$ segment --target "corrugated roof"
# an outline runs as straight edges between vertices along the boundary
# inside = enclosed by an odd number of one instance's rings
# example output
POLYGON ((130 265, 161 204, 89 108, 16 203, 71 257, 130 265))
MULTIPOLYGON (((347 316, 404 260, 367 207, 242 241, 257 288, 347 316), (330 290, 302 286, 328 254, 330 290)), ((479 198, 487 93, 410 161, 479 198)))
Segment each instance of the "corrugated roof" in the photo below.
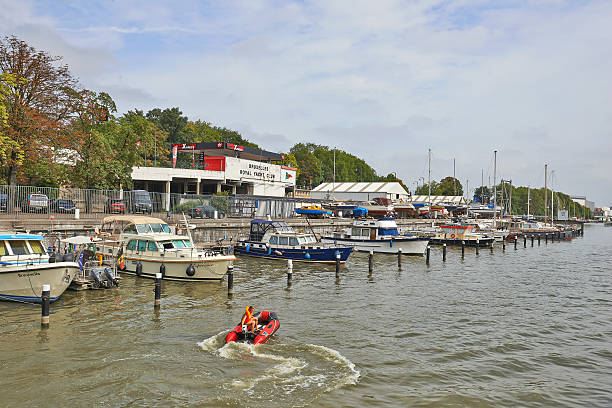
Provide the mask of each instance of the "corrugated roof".
POLYGON ((326 182, 321 184, 313 189, 312 191, 331 192, 344 192, 348 193, 355 192, 369 193, 380 192, 384 192, 398 194, 408 194, 398 182, 344 182, 330 183, 326 182))
MULTIPOLYGON (((434 204, 443 203, 447 203, 458 204, 465 203, 465 198, 462 196, 439 196, 431 195, 431 203, 434 204)), ((425 203, 429 201, 428 195, 419 195, 415 196, 412 196, 412 202, 425 203)))

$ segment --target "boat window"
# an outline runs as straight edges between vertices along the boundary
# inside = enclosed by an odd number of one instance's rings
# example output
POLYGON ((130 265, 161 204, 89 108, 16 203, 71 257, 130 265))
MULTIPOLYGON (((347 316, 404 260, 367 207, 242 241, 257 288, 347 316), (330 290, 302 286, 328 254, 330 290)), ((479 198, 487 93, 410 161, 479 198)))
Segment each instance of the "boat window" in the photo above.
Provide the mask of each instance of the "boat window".
POLYGON ((183 241, 185 245, 185 247, 190 248, 192 248, 192 244, 191 241, 187 240, 183 240, 183 241))
POLYGON ((361 235, 365 237, 369 237, 370 234, 369 229, 370 228, 366 228, 361 230, 361 235))
POLYGON ((45 251, 40 241, 31 240, 30 242, 29 240, 30 247, 33 253, 36 254, 45 254, 45 251))
POLYGON ((274 244, 274 245, 278 244, 278 237, 276 236, 271 236, 270 239, 270 244, 274 244))
POLYGON ((288 245, 288 237, 282 236, 280 237, 279 238, 279 244, 282 245, 288 245))
POLYGON ((351 231, 351 235, 356 236, 362 235, 361 234, 361 229, 359 228, 352 228, 351 231))
POLYGON ((130 240, 127 245, 126 248, 129 250, 135 250, 136 248, 136 240, 130 240))
POLYGON ((146 251, 147 245, 147 241, 138 240, 138 251, 146 251))
POLYGON ((123 232, 126 233, 137 233, 136 228, 137 227, 133 224, 129 224, 124 230, 123 232))
POLYGON ((156 243, 151 241, 152 242, 148 242, 148 250, 151 251, 157 252, 158 251, 158 247, 157 247, 156 243))
POLYGON ((158 233, 164 232, 163 231, 162 224, 150 224, 150 228, 151 227, 153 232, 158 233))
POLYGON ((387 229, 383 228, 379 228, 378 231, 378 235, 381 236, 398 236, 399 234, 397 229, 395 228, 391 228, 387 229))
POLYGON ((307 239, 304 237, 300 237, 298 238, 299 244, 302 244, 307 242, 307 239))
POLYGON ((289 241, 289 244, 293 246, 297 246, 298 245, 298 241, 297 238, 293 237, 291 237, 289 241))
POLYGON ((12 249, 14 255, 24 255, 29 254, 29 251, 26 246, 25 240, 13 240, 9 242, 9 244, 12 249))
POLYGON ((185 241, 179 240, 175 240, 171 241, 173 242, 175 248, 185 248, 186 246, 184 242, 185 241))
POLYGON ((166 250, 173 249, 174 247, 173 243, 169 241, 164 241, 166 242, 161 242, 161 244, 164 250, 166 250))
POLYGON ((163 232, 167 233, 171 233, 171 231, 170 227, 166 224, 161 224, 163 232))
POLYGON ((0 244, 0 256, 4 256, 7 255, 8 251, 7 250, 6 245, 4 241, 3 240, 0 244))
POLYGON ((136 225, 136 229, 139 234, 143 234, 150 233, 152 232, 151 225, 149 224, 138 224, 140 225, 136 225))

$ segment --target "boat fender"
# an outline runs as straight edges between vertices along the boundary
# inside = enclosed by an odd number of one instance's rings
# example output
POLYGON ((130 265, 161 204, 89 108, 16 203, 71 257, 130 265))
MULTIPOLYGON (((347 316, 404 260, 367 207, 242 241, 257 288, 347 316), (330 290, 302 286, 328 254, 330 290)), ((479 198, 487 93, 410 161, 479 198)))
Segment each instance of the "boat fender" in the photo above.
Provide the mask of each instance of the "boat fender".
POLYGON ((455 239, 454 238, 457 236, 455 234, 451 234, 451 238, 455 239))
POLYGON ((247 244, 245 247, 245 251, 248 252, 250 251, 250 244, 247 244))
POLYGON ((55 258, 55 262, 60 263, 58 262, 63 262, 64 260, 64 255, 60 254, 56 254, 55 258))
POLYGON ((307 251, 305 254, 305 259, 310 259, 311 257, 311 256, 307 251))
POLYGON ((49 263, 55 263, 56 261, 56 255, 55 253, 51 253, 48 260, 49 263))
POLYGON ((281 251, 276 250, 273 252, 277 255, 281 256, 283 255, 281 251))
POLYGON ((270 255, 271 253, 271 249, 272 248, 268 247, 267 254, 270 255))
POLYGON ((195 269, 191 263, 186 270, 186 274, 189 276, 194 276, 195 272, 195 269))
POLYGON ((141 276, 142 274, 142 263, 139 261, 136 266, 136 274, 137 276, 141 276))
POLYGON ((160 266, 159 272, 161 273, 163 279, 164 276, 165 278, 166 268, 165 264, 163 264, 163 262, 160 266))
POLYGON ((388 242, 390 243, 390 247, 394 246, 393 245, 393 240, 392 239, 388 242))

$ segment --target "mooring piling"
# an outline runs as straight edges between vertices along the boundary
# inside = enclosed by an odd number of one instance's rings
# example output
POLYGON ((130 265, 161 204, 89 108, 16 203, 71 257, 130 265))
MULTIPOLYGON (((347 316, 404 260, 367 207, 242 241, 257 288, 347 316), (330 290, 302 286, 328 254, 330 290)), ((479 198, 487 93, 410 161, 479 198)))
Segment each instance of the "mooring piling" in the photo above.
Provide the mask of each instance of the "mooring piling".
POLYGON ((525 235, 523 236, 524 240, 524 248, 528 247, 527 246, 527 236, 525 235))
POLYGON ((287 262, 287 285, 288 287, 291 286, 292 282, 293 262, 291 259, 290 259, 288 259, 287 262))
POLYGON ((430 247, 431 246, 427 245, 426 252, 426 264, 429 265, 430 261, 430 247))
POLYGON ((336 279, 339 279, 340 277, 340 262, 341 256, 339 252, 337 251, 335 255, 336 264, 335 272, 336 270, 336 279))
POLYGON ((156 273, 155 280, 155 287, 154 291, 155 297, 154 304, 154 308, 159 308, 161 303, 162 280, 162 273, 160 272, 161 273, 156 273))
POLYGON ((369 274, 372 274, 373 272, 373 259, 374 255, 373 250, 371 250, 369 251, 368 262, 368 268, 369 274))
POLYGON ((445 243, 443 244, 442 253, 442 259, 445 263, 446 260, 447 250, 447 244, 445 243))
POLYGON ((50 284, 42 284, 41 305, 42 311, 41 322, 41 326, 45 328, 49 326, 50 320, 49 313, 50 315, 50 284))
POLYGON ((476 255, 479 255, 479 249, 480 245, 479 242, 479 238, 477 238, 476 241, 476 255))
POLYGON ((401 270, 402 268, 402 249, 401 246, 398 250, 398 256, 397 260, 398 264, 398 269, 401 270))
POLYGON ((464 258, 465 254, 465 240, 462 240, 461 243, 461 253, 462 259, 464 258))
POLYGON ((517 250, 518 237, 516 236, 515 235, 514 242, 514 249, 517 250))
POLYGON ((541 244, 541 235, 538 234, 537 241, 538 239, 538 246, 542 245, 541 244))
POLYGON ((531 235, 531 247, 535 246, 534 245, 534 237, 535 236, 531 235))
POLYGON ((230 298, 233 294, 233 271, 234 267, 233 265, 229 265, 227 268, 227 274, 228 280, 227 287, 228 291, 228 295, 230 298))

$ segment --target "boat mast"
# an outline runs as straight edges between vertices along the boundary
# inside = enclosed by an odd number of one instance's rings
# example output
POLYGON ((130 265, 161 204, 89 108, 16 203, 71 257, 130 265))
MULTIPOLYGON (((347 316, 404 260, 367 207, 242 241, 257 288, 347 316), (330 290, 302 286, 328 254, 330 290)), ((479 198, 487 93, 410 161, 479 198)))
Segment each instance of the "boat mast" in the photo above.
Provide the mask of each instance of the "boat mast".
POLYGON ((551 225, 554 226, 554 170, 552 170, 551 173, 551 225))
POLYGON ((455 158, 453 158, 453 184, 454 194, 456 197, 456 185, 455 181, 456 177, 455 168, 455 158))
POLYGON ((428 213, 431 213, 431 150, 429 147, 428 152, 428 213))
POLYGON ((497 223, 496 208, 496 201, 497 197, 496 192, 496 160, 497 150, 494 150, 494 178, 493 182, 494 196, 494 221, 494 226, 495 228, 497 223))
POLYGON ((527 205, 527 218, 529 221, 530 217, 530 186, 528 186, 528 190, 527 205))
POLYGON ((547 164, 545 164, 545 198, 544 219, 545 225, 547 222, 548 210, 547 205, 548 207, 547 198, 547 164))

